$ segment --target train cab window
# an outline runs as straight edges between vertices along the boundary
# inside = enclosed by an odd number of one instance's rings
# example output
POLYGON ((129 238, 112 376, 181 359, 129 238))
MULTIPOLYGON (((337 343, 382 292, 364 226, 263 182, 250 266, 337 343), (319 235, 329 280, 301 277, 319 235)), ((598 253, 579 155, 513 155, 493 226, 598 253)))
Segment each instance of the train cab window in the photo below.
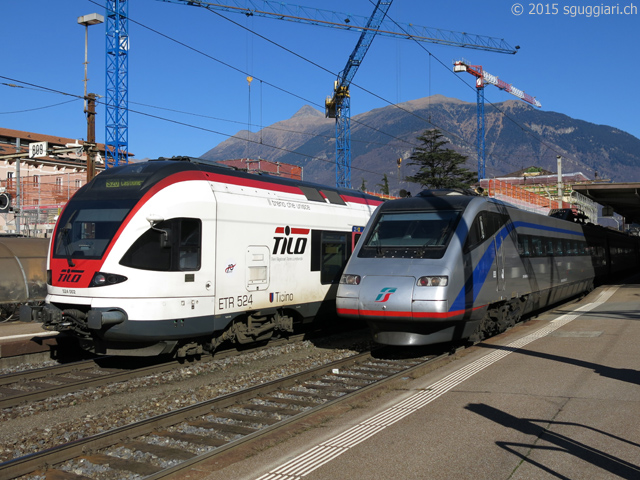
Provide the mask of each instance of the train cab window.
POLYGON ((201 223, 200 219, 180 218, 161 221, 149 229, 137 239, 121 259, 120 264, 132 268, 156 271, 196 271, 200 269, 201 255, 201 223))
POLYGON ((61 226, 57 228, 53 248, 54 259, 63 257, 72 258, 97 259, 101 258, 121 225, 123 220, 129 211, 123 203, 113 202, 86 202, 70 201, 65 210, 59 222, 61 226))
POLYGON ((441 258, 445 253, 447 246, 455 231, 461 215, 461 211, 453 210, 441 210, 437 211, 391 211, 383 212, 376 218, 372 228, 363 242, 358 254, 359 257, 394 258, 441 258))

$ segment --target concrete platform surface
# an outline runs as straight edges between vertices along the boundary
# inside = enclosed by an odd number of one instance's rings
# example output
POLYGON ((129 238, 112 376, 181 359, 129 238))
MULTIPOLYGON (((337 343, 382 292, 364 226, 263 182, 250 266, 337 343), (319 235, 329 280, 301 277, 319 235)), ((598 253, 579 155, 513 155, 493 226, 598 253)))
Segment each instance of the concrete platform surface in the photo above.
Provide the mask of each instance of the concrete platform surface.
POLYGON ((319 424, 309 424, 295 435, 285 437, 238 462, 227 466, 216 460, 184 475, 180 479, 286 480, 385 479, 505 479, 516 480, 549 479, 640 479, 640 285, 603 286, 582 300, 518 326, 501 336, 468 349, 462 357, 420 378, 409 379, 400 387, 365 401, 357 401, 319 424))
POLYGON ((29 354, 46 353, 50 352, 52 348, 57 347, 57 338, 58 332, 48 332, 43 330, 41 324, 37 322, 28 322, 11 321, 0 323, 0 359, 5 359, 9 357, 17 357, 29 354))

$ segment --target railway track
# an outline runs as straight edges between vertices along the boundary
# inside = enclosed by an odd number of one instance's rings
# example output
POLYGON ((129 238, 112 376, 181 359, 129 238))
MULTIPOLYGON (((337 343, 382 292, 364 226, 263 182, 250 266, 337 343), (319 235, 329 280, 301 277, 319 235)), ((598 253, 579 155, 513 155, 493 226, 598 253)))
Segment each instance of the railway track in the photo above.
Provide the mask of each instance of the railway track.
POLYGON ((450 355, 430 355, 417 358, 383 357, 379 354, 363 353, 268 383, 199 403, 122 427, 0 464, 0 479, 8 479, 26 475, 47 475, 58 479, 89 478, 99 471, 101 478, 127 479, 136 476, 149 479, 164 478, 220 455, 299 420, 313 413, 398 378, 418 373, 419 369, 432 368, 435 361, 450 355))
MULTIPOLYGON (((151 365, 129 366, 122 368, 122 359, 102 357, 98 359, 86 360, 0 375, 0 409, 13 407, 80 390, 129 380, 149 375, 155 375, 170 371, 184 366, 174 360, 159 361, 151 365), (114 367, 100 366, 110 360, 116 362, 114 367)), ((199 361, 203 362, 221 360, 232 356, 255 352, 267 348, 302 341, 307 334, 292 335, 286 339, 272 340, 269 344, 246 348, 241 351, 233 349, 221 350, 213 356, 206 356, 199 361)))

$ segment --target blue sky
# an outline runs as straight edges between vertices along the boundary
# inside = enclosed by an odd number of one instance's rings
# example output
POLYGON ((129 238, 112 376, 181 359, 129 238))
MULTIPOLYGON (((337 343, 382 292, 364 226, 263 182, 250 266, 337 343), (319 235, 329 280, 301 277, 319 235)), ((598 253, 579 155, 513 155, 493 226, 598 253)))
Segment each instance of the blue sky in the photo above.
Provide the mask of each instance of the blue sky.
MULTIPOLYGON (((332 93, 333 81, 345 65, 360 34, 240 14, 224 14, 229 20, 203 9, 154 0, 130 0, 129 109, 162 118, 132 112, 129 116, 129 148, 138 158, 180 155, 199 156, 250 124, 252 131, 290 117, 306 103, 323 110, 324 98, 332 93), (249 88, 246 75, 255 77, 249 88)), ((640 72, 638 57, 640 26, 639 1, 611 3, 613 14, 604 14, 604 3, 579 0, 542 4, 506 1, 465 1, 395 0, 388 11, 394 21, 502 38, 512 46, 521 46, 515 56, 377 36, 351 85, 351 116, 394 103, 439 94, 475 103, 474 77, 452 73, 452 61, 464 58, 537 98, 545 109, 598 124, 610 125, 640 138, 640 96, 636 88, 640 72)), ((74 138, 85 138, 87 129, 80 99, 42 90, 38 87, 81 96, 83 92, 84 28, 76 23, 78 16, 96 12, 104 15, 104 2, 84 0, 4 0, 2 38, 4 47, 0 83, 0 123, 2 127, 74 138)), ((105 26, 89 27, 89 92, 105 95, 105 26)), ((368 17, 374 8, 370 0, 333 1, 292 0, 285 3, 303 5, 368 17)), ((486 101, 495 103, 516 98, 492 86, 485 88, 486 101)), ((97 140, 104 143, 104 106, 98 106, 97 140)))

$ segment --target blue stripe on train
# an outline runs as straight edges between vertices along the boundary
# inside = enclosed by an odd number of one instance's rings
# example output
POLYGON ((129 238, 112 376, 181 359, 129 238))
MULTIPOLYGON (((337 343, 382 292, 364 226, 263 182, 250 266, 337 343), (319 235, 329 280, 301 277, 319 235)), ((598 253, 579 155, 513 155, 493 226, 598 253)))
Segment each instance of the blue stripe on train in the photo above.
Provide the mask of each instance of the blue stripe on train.
POLYGON ((486 281, 495 259, 495 255, 502 245, 505 238, 509 235, 511 231, 517 228, 531 228, 551 232, 574 235, 584 237, 583 232, 564 229, 525 222, 509 222, 496 233, 495 238, 485 252, 471 274, 465 281, 466 282, 454 301, 450 306, 449 311, 464 310, 473 306, 482 287, 486 281), (468 302, 466 301, 467 291, 472 295, 472 299, 468 302))

